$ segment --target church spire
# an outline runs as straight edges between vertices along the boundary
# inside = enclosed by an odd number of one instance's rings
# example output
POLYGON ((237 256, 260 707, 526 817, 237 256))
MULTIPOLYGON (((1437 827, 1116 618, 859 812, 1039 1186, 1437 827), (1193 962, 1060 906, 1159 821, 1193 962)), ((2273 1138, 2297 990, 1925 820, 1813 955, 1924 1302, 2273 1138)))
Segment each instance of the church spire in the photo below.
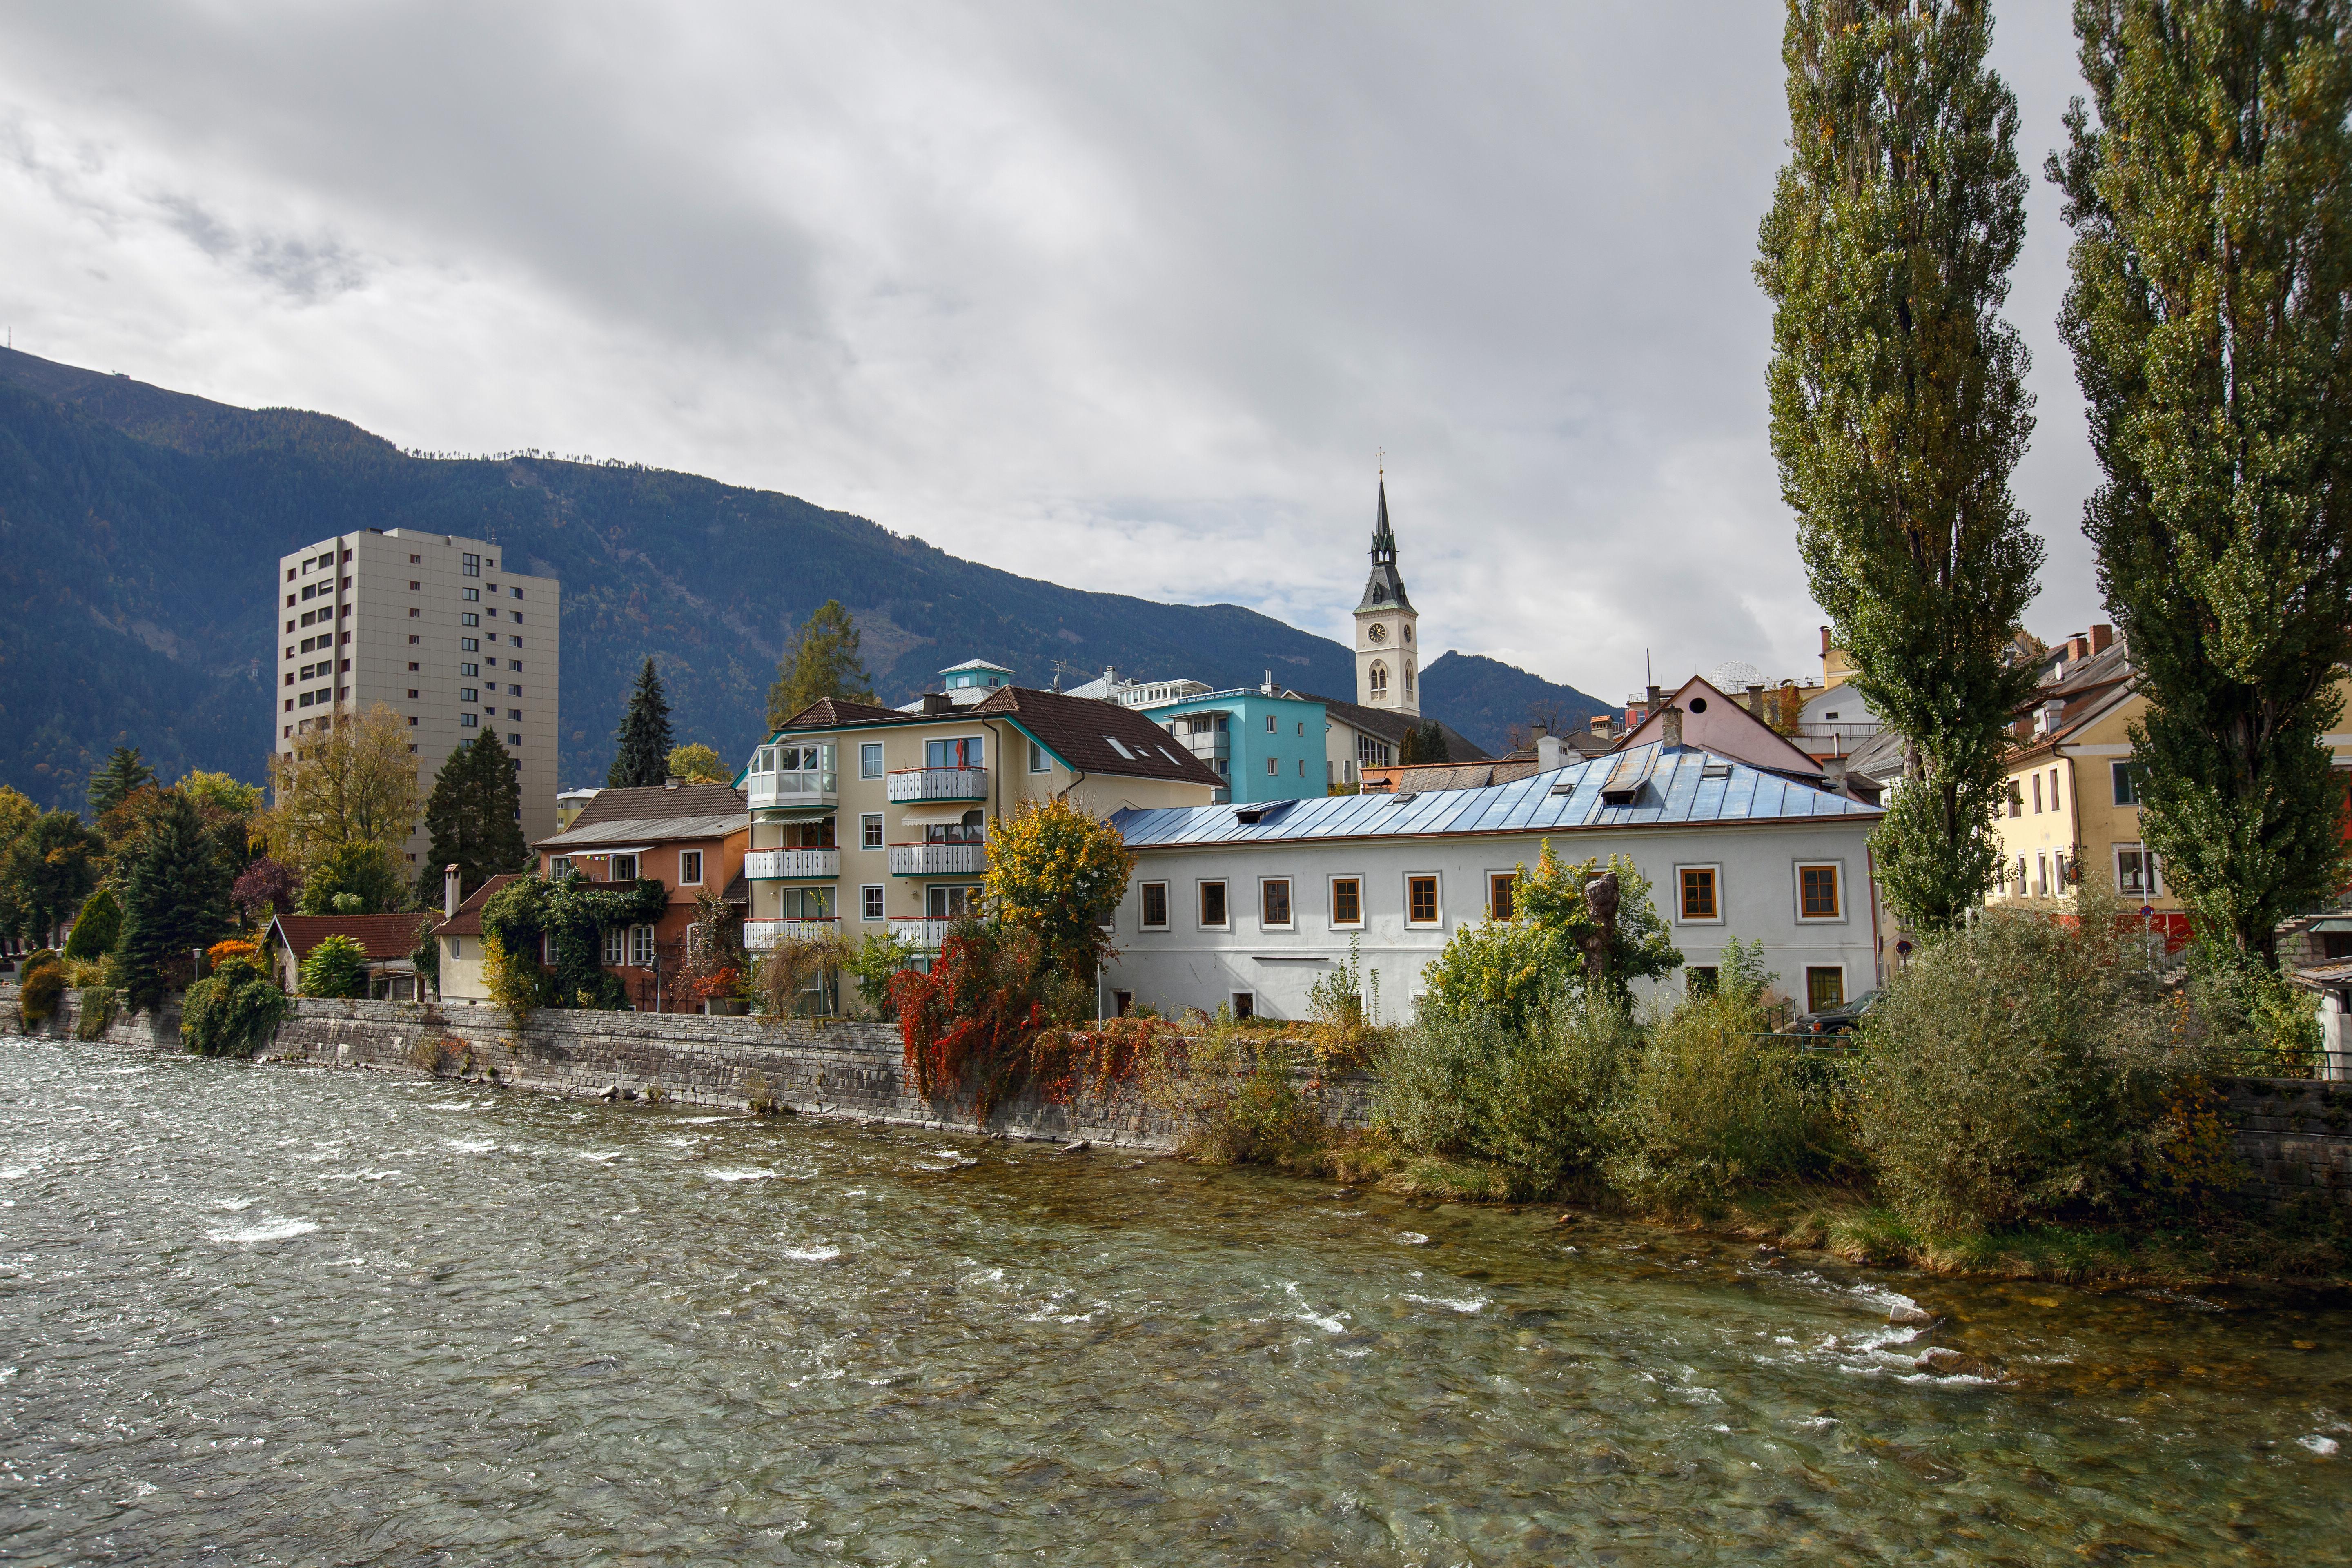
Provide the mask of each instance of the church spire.
POLYGON ((1370 547, 1371 569, 1362 598, 1358 607, 1359 612, 1391 607, 1411 608, 1396 563, 1397 547, 1389 515, 1383 471, 1379 483, 1377 515, 1370 547))

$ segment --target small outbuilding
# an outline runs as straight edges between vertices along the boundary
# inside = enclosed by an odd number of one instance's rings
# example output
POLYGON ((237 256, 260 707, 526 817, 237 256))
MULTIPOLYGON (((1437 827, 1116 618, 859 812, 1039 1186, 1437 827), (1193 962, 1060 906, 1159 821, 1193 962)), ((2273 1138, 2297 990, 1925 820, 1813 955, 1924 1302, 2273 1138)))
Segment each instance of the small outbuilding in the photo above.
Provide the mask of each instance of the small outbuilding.
POLYGON ((364 955, 372 1000, 419 1000, 418 976, 413 956, 428 916, 415 911, 393 914, 319 916, 282 915, 274 918, 267 939, 270 965, 279 985, 290 995, 300 991, 299 965, 320 943, 333 935, 347 936, 359 944, 364 955))

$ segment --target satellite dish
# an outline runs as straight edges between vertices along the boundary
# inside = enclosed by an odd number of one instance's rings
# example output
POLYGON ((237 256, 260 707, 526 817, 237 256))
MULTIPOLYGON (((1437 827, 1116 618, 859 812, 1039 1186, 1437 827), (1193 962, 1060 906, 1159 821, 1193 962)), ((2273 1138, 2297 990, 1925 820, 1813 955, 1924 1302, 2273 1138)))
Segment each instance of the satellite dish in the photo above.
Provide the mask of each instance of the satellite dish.
POLYGON ((1709 678, 1712 684, 1727 693, 1740 693, 1751 685, 1761 686, 1767 681, 1763 673, 1754 666, 1744 661, 1727 660, 1717 666, 1709 678))

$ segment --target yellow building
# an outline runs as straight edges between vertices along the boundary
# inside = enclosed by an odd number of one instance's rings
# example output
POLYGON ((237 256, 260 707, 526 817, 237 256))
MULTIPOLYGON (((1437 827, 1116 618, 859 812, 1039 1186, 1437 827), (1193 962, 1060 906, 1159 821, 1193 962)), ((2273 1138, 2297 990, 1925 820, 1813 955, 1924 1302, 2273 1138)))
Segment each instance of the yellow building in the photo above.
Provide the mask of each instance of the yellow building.
POLYGON ((935 950, 950 924, 977 910, 991 828, 1029 803, 1062 798, 1101 818, 1122 808, 1208 805, 1223 781, 1147 716, 1119 704, 1009 685, 1009 672, 976 662, 947 672, 948 691, 929 696, 914 712, 830 699, 810 705, 756 750, 737 785, 748 795, 753 826, 744 868, 750 897, 745 945, 754 952, 835 932, 854 943, 871 932, 890 931, 924 951, 935 950))
MULTIPOLYGON (((1988 901, 2062 896, 2087 876, 2105 877, 2126 902, 2143 910, 2176 942, 2188 937, 2187 913, 2165 883, 2162 867, 2142 836, 2130 727, 2147 714, 2149 700, 2138 691, 2126 643, 2101 625, 2049 650, 2033 707, 2009 757, 2007 802, 1996 824, 2004 856, 2001 882, 1988 901)), ((2352 769, 2352 733, 2325 736, 2338 770, 2352 769)))

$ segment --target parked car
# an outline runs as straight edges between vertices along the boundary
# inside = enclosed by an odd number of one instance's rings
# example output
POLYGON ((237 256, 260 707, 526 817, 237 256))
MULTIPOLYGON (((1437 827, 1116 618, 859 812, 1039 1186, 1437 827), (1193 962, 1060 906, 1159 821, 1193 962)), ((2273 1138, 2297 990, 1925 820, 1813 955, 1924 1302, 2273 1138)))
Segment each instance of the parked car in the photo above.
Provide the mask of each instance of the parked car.
POLYGON ((1885 994, 1882 990, 1873 990, 1842 1005, 1801 1016, 1793 1026, 1793 1032, 1807 1035, 1847 1035, 1856 1031, 1866 1015, 1876 1005, 1885 994))

